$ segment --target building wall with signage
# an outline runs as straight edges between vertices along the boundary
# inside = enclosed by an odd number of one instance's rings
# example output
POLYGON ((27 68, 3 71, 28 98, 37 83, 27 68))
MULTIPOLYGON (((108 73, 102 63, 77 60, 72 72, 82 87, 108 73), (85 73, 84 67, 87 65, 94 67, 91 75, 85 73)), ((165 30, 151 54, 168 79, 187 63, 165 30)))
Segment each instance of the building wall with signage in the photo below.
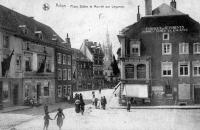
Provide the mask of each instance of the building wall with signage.
MULTIPOLYGON (((121 51, 125 58, 122 58, 122 66, 125 66, 127 63, 126 59, 130 60, 133 58, 134 62, 138 62, 144 57, 149 57, 151 62, 149 68, 150 71, 149 76, 150 88, 150 93, 151 103, 155 105, 162 105, 179 104, 183 103, 186 104, 190 104, 199 102, 200 98, 197 96, 199 92, 198 86, 200 82, 199 77, 200 75, 198 71, 200 70, 199 64, 200 58, 199 56, 200 52, 199 48, 200 46, 200 27, 199 23, 192 19, 187 15, 177 15, 173 16, 169 16, 145 17, 135 24, 130 26, 119 37, 119 41, 121 42, 121 47, 125 49, 121 51), (137 51, 139 55, 131 56, 131 53, 126 53, 131 51, 135 52, 134 48, 131 48, 131 40, 137 40, 141 42, 139 47, 140 51, 137 51)), ((136 75, 134 71, 133 76, 136 75)), ((126 75, 126 70, 124 72, 126 75)))

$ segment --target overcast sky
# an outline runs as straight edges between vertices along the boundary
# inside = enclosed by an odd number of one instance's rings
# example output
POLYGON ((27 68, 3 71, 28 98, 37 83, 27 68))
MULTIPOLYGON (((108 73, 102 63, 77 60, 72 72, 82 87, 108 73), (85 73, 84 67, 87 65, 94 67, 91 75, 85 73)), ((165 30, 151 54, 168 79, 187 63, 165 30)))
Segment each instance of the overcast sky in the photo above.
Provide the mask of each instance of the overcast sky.
MULTIPOLYGON (((144 16, 144 0, 0 0, 0 4, 16 11, 22 14, 29 16, 34 17, 34 19, 38 21, 48 25, 54 29, 64 40, 68 32, 71 39, 72 47, 79 49, 84 39, 88 39, 94 41, 102 43, 106 41, 106 35, 107 27, 109 32, 111 41, 114 47, 113 51, 115 54, 118 47, 119 47, 119 43, 116 35, 118 34, 121 29, 127 26, 136 22, 137 5, 140 5, 141 16, 144 16), (48 11, 44 11, 42 7, 44 3, 48 3, 50 5, 50 9, 48 11), (100 6, 110 6, 110 8, 94 8, 94 4, 95 5, 100 6), (80 8, 80 5, 92 6, 93 8, 80 8), (123 6, 123 8, 112 8, 112 6, 123 6), (56 4, 61 4, 66 7, 57 7, 56 4), (74 8, 70 5, 79 6, 79 8, 74 8)), ((200 12, 199 14, 200 6, 200 0, 177 0, 177 9, 182 12, 189 15, 197 21, 200 22, 200 12)), ((153 4, 153 9, 162 4, 163 3, 169 4, 172 0, 152 0, 153 4)))

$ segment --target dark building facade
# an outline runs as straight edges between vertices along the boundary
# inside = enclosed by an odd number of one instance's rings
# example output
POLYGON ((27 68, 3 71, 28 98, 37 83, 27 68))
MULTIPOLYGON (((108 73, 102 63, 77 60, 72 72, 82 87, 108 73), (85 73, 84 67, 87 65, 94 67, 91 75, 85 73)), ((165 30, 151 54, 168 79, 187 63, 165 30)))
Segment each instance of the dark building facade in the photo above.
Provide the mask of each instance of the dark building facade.
POLYGON ((93 83, 93 87, 91 88, 96 89, 102 88, 104 87, 104 83, 103 66, 103 60, 104 56, 101 45, 96 43, 97 42, 88 41, 90 40, 85 40, 80 49, 81 52, 89 59, 93 62, 93 78, 94 76, 93 81, 94 81, 93 83))
MULTIPOLYGON (((71 101, 71 100, 73 96, 72 79, 72 54, 73 52, 71 48, 71 44, 70 39, 67 34, 66 40, 60 44, 57 45, 55 49, 55 65, 56 71, 55 76, 56 74, 55 83, 55 92, 56 102, 65 101, 71 101)), ((56 38, 55 40, 57 40, 56 38)))
POLYGON ((93 82, 93 62, 86 57, 81 51, 77 49, 73 49, 73 78, 74 82, 73 83, 73 87, 74 91, 91 90, 92 90, 93 82))
MULTIPOLYGON (((137 22, 125 28, 118 37, 121 45, 121 56, 120 60, 121 72, 121 79, 120 96, 131 97, 135 97, 140 99, 144 99, 142 103, 149 102, 153 105, 168 105, 191 104, 200 104, 200 76, 200 59, 199 55, 200 41, 200 24, 185 14, 177 10, 176 9, 176 1, 172 1, 170 6, 163 4, 152 11, 146 11, 147 15, 143 17, 137 22)), ((152 8, 150 7, 146 7, 147 10, 152 8)), ((146 6, 152 4, 146 3, 146 6)))
MULTIPOLYGON (((61 51, 70 55, 71 56, 69 46, 63 46, 63 41, 56 33, 53 29, 46 25, 34 20, 34 18, 23 15, 0 5, 0 13, 1 17, 0 24, 0 62, 1 60, 0 69, 0 105, 4 107, 24 104, 29 99, 33 99, 35 103, 39 104, 54 103, 56 98, 56 94, 55 83, 57 83, 56 71, 57 55, 57 51, 60 47, 59 53, 61 49, 61 51)), ((70 65, 66 67, 70 68, 70 65)))

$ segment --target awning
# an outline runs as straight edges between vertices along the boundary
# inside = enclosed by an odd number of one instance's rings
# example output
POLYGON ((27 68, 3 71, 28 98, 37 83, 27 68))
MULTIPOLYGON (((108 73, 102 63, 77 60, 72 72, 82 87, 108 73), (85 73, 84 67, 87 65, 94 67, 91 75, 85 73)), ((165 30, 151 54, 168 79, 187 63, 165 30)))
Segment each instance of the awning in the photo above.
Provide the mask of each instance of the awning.
POLYGON ((114 90, 113 94, 117 94, 118 95, 120 91, 121 82, 120 82, 114 87, 114 90))
POLYGON ((145 85, 139 84, 126 84, 125 83, 124 88, 122 95, 124 95, 128 97, 133 97, 144 98, 148 98, 148 85, 144 84, 145 85))

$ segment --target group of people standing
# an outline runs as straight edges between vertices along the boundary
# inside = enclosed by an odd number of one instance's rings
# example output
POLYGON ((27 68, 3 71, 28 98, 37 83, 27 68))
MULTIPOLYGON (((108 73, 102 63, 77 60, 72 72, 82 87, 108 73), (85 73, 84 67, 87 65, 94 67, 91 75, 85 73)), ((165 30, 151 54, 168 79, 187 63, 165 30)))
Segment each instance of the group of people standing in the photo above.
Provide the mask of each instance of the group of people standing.
POLYGON ((81 112, 82 116, 83 114, 85 109, 85 105, 82 94, 80 93, 81 94, 76 93, 75 96, 75 112, 77 113, 81 112))
MULTIPOLYGON (((55 115, 54 120, 57 118, 57 125, 59 128, 59 130, 61 130, 62 124, 63 126, 63 121, 65 117, 65 116, 62 109, 60 108, 57 109, 57 114, 55 115)), ((49 122, 49 120, 53 120, 49 115, 48 107, 45 103, 44 108, 45 115, 44 118, 44 126, 43 130, 46 130, 44 129, 48 130, 49 122)))
MULTIPOLYGON (((95 107, 96 109, 99 108, 100 109, 101 108, 105 110, 106 108, 107 101, 105 96, 102 96, 99 100, 96 96, 95 98, 95 93, 96 92, 92 91, 92 103, 95 107)), ((99 91, 99 93, 100 93, 100 92, 99 91)))

